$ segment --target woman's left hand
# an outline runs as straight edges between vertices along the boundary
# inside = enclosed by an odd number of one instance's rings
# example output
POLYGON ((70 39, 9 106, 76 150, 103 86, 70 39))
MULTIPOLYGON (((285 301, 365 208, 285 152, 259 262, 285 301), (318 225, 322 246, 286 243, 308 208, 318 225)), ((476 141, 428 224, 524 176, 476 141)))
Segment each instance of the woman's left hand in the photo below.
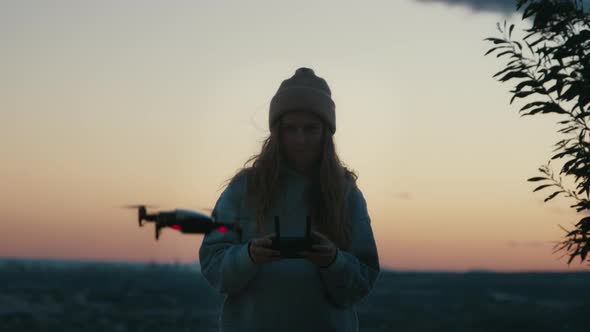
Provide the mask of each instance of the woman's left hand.
POLYGON ((311 251, 306 250, 302 252, 304 258, 321 267, 325 267, 330 264, 334 261, 337 253, 337 248, 335 244, 323 234, 313 230, 311 232, 315 243, 312 247, 311 251))

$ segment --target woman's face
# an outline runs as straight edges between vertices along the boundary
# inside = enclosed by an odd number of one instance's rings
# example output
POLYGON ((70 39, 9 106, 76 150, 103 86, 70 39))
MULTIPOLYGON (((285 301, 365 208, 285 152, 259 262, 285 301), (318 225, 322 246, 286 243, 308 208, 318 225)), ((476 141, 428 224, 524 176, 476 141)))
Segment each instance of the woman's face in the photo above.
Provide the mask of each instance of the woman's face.
POLYGON ((322 138, 324 127, 320 118, 309 112, 299 111, 292 111, 284 114, 281 119, 280 131, 281 139, 286 158, 296 167, 300 169, 306 169, 318 160, 321 154, 322 144, 322 138))

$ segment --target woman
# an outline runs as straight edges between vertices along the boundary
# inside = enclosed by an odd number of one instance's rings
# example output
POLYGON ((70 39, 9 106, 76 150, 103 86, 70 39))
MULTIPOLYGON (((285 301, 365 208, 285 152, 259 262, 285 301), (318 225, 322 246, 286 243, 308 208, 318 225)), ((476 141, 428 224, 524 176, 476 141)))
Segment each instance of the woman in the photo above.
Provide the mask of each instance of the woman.
POLYGON ((269 116, 270 135, 265 141, 260 154, 251 158, 246 163, 254 159, 253 165, 239 170, 219 197, 212 214, 215 219, 235 223, 236 227, 223 233, 218 231, 211 232, 204 237, 199 253, 202 274, 213 288, 225 296, 219 320, 220 331, 358 331, 358 320, 355 305, 369 293, 380 272, 379 260, 365 200, 356 183, 357 176, 342 165, 335 151, 333 136, 335 132, 335 107, 328 84, 308 68, 299 68, 292 77, 283 81, 271 102, 269 116), (317 243, 312 248, 301 253, 302 258, 281 258, 279 252, 270 248, 275 229, 274 217, 279 215, 281 236, 304 236, 307 214, 312 218, 312 237, 317 243))

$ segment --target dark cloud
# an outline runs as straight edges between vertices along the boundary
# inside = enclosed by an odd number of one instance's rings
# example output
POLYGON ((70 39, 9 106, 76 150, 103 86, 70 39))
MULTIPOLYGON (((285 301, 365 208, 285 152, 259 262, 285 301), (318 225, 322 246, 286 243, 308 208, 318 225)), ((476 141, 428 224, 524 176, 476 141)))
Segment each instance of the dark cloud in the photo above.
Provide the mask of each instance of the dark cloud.
POLYGON ((463 6, 468 8, 474 11, 478 11, 497 12, 509 14, 516 12, 516 0, 415 0, 422 3, 442 3, 451 6, 463 6))

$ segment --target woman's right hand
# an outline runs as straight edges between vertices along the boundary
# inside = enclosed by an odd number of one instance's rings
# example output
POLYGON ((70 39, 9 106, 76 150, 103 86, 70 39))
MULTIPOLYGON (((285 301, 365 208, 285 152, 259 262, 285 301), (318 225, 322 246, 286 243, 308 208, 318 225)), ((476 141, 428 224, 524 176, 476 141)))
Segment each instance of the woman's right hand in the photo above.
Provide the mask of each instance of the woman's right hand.
POLYGON ((273 262, 281 259, 280 254, 278 250, 271 249, 272 240, 275 236, 275 233, 270 233, 270 234, 257 238, 251 239, 249 242, 249 252, 251 258, 255 264, 263 264, 273 262))

